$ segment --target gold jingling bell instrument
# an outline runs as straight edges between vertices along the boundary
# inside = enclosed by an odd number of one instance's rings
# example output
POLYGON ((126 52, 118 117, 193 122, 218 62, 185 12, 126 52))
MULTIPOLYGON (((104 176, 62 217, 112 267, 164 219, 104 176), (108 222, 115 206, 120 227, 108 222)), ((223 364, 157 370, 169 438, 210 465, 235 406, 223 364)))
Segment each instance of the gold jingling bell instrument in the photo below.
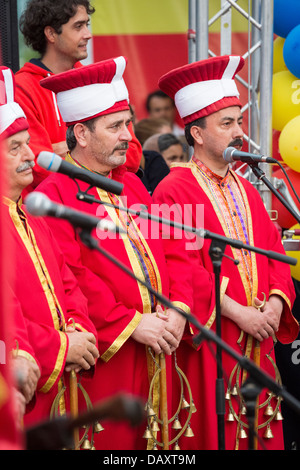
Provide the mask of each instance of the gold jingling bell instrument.
POLYGON ((173 450, 180 450, 178 440, 183 435, 186 437, 193 437, 194 434, 190 426, 191 415, 197 411, 193 399, 190 385, 186 376, 177 364, 176 357, 176 353, 173 353, 175 361, 175 369, 179 377, 181 390, 178 406, 173 416, 169 419, 167 408, 165 359, 163 354, 159 355, 159 362, 153 355, 150 347, 148 350, 156 366, 156 370, 151 381, 149 391, 148 400, 146 404, 147 420, 147 427, 143 436, 148 442, 148 447, 152 446, 153 451, 159 447, 167 451, 174 443, 173 450), (160 376, 160 413, 156 413, 152 402, 153 390, 158 378, 160 376), (170 440, 168 430, 170 425, 173 430, 178 431, 175 437, 170 440), (187 413, 184 424, 181 423, 178 415, 183 412, 187 413), (184 396, 184 383, 188 392, 188 401, 184 396), (161 429, 161 442, 157 438, 157 432, 161 429))

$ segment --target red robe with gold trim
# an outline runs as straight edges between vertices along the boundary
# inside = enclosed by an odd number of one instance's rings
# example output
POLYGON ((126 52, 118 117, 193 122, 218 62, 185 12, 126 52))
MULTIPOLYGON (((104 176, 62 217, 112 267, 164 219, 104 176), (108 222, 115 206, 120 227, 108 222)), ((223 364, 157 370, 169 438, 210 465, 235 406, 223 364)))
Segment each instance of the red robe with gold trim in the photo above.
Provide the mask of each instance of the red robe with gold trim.
MULTIPOLYGON (((93 381, 84 385, 93 403, 122 391, 129 393, 147 400, 149 391, 149 385, 154 373, 154 361, 144 345, 132 340, 131 335, 138 324, 143 313, 154 312, 156 301, 146 289, 97 251, 92 251, 84 245, 69 222, 52 218, 46 219, 53 230, 62 249, 67 256, 67 260, 89 302, 89 313, 98 331, 98 343, 100 354, 93 381)), ((137 241, 135 247, 126 236, 123 240, 119 235, 92 231, 92 236, 99 239, 100 246, 128 268, 138 277, 152 284, 157 291, 169 297, 169 283, 164 254, 158 230, 153 227, 157 236, 151 237, 151 224, 144 219, 138 219, 134 216, 128 219, 128 230, 136 229, 137 241), (145 271, 150 275, 149 279, 145 278, 145 271), (143 270, 143 263, 147 264, 147 269, 143 270), (141 257, 136 256, 137 251, 141 257)), ((59 173, 48 177, 37 189, 47 195, 51 200, 90 214, 111 219, 118 225, 124 216, 122 211, 118 214, 111 208, 97 204, 88 204, 77 199, 77 184, 71 179, 59 173)), ((128 424, 102 422, 105 430, 95 437, 95 449, 147 449, 147 441, 142 438, 146 425, 131 429, 128 424)), ((119 174, 117 170, 113 175, 125 184, 121 200, 114 202, 138 211, 143 203, 150 207, 152 201, 145 188, 137 177, 131 173, 119 174)), ((174 287, 171 300, 184 308, 190 308, 191 291, 189 279, 182 274, 174 287)), ((112 203, 111 195, 103 190, 93 188, 88 193, 105 202, 112 203)), ((157 385, 154 386, 153 406, 157 412, 158 400, 157 385)), ((171 395, 171 381, 168 377, 168 400, 171 395)), ((89 186, 79 181, 80 188, 85 191, 89 186)), ((170 364, 170 357, 166 357, 168 372, 170 364)))
MULTIPOLYGON (((240 266, 234 265, 232 260, 224 257, 222 261, 220 283, 221 301, 225 293, 233 299, 243 305, 251 305, 255 295, 262 299, 265 292, 268 298, 272 293, 277 294, 284 300, 284 308, 277 337, 280 342, 292 342, 298 335, 298 325, 291 313, 291 309, 295 295, 288 265, 251 252, 253 287, 252 293, 246 291, 246 286, 240 266)), ((191 422, 196 439, 186 439, 181 449, 218 449, 218 434, 215 395, 215 386, 217 374, 216 360, 211 350, 216 351, 215 345, 203 342, 197 350, 197 345, 182 341, 178 355, 179 366, 186 366, 185 371, 192 377, 191 384, 197 410, 191 422)), ((158 186, 153 197, 156 204, 178 205, 179 212, 184 213, 184 208, 192 208, 187 225, 206 230, 229 237, 221 222, 222 216, 215 211, 215 203, 208 194, 193 162, 183 165, 174 165, 170 173, 158 186), (201 209, 200 205, 204 205, 203 221, 199 216, 201 209)), ((203 325, 215 331, 215 287, 214 272, 209 250, 212 241, 187 238, 185 243, 193 276, 194 298, 193 313, 203 325)), ((278 231, 271 222, 257 190, 245 179, 235 176, 245 203, 249 234, 249 244, 264 249, 284 253, 278 231)), ((238 438, 241 426, 247 434, 247 424, 246 417, 240 413, 236 398, 232 393, 226 403, 225 429, 227 450, 247 448, 248 440, 238 438), (238 420, 227 421, 229 411, 234 411, 238 420)), ((238 352, 249 355, 253 358, 253 342, 250 335, 243 334, 236 324, 222 316, 221 338, 238 352)), ((268 428, 267 422, 270 417, 264 415, 269 396, 265 390, 261 394, 260 402, 266 402, 259 412, 260 439, 259 447, 264 446, 269 449, 283 449, 281 422, 274 419, 268 424, 275 438, 267 439, 262 437, 268 428)), ((168 238, 164 243, 171 283, 178 276, 177 261, 179 249, 184 249, 181 241, 168 238)), ((260 366, 275 378, 273 340, 269 339, 261 342, 261 351, 260 366)), ((232 389, 237 378, 245 379, 243 372, 234 369, 236 365, 235 360, 222 352, 225 384, 232 389)), ((236 250, 227 245, 225 254, 236 259, 237 255, 236 250)), ((278 401, 273 397, 270 403, 274 411, 278 401)))
MULTIPOLYGON (((7 229, 11 238, 13 250, 11 260, 15 267, 15 274, 10 283, 13 298, 11 299, 16 324, 14 338, 18 342, 14 347, 14 353, 25 356, 30 360, 36 361, 41 371, 41 376, 38 383, 34 406, 24 417, 25 427, 50 418, 51 407, 55 398, 63 383, 66 358, 68 346, 68 338, 64 331, 66 325, 72 317, 78 331, 90 331, 97 337, 96 331, 88 316, 87 309, 87 301, 78 286, 76 279, 67 265, 63 255, 44 220, 27 215, 22 206, 4 197, 4 206, 7 210, 8 218, 7 229)), ((66 400, 61 400, 60 405, 57 409, 58 413, 64 414, 68 396, 66 391, 66 400)))

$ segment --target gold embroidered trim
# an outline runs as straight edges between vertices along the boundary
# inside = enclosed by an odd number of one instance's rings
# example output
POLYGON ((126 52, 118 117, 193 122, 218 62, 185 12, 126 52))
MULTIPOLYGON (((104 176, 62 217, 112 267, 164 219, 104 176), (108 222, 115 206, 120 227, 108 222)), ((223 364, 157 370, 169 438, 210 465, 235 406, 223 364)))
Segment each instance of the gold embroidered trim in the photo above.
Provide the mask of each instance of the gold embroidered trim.
POLYGON ((61 344, 60 348, 54 368, 54 369, 47 381, 39 391, 43 393, 47 393, 52 387, 56 381, 62 370, 63 365, 67 347, 67 339, 66 334, 60 331, 58 331, 58 332, 60 336, 61 344))
POLYGON ((112 344, 103 354, 101 358, 104 362, 108 362, 114 354, 118 351, 128 338, 129 338, 140 322, 142 318, 142 314, 138 312, 137 311, 135 315, 133 318, 130 323, 129 323, 118 337, 112 344))

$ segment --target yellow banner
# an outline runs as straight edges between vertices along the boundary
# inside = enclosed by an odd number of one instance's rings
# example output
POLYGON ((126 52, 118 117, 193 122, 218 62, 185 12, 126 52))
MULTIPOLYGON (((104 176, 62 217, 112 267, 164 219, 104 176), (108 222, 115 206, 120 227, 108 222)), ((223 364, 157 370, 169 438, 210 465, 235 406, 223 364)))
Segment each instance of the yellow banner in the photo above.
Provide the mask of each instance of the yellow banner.
MULTIPOLYGON (((91 18, 93 35, 126 35, 149 34, 171 34, 186 33, 188 29, 189 7, 189 0, 100 0, 94 0, 93 4, 97 10, 91 18)), ((248 21, 232 7, 232 32, 246 32, 248 25, 248 21)), ((221 8, 221 0, 209 0, 209 19, 213 18, 221 8)), ((251 0, 238 0, 237 5, 247 12, 251 10, 251 0)), ((219 18, 210 28, 210 32, 219 32, 221 23, 219 18)))

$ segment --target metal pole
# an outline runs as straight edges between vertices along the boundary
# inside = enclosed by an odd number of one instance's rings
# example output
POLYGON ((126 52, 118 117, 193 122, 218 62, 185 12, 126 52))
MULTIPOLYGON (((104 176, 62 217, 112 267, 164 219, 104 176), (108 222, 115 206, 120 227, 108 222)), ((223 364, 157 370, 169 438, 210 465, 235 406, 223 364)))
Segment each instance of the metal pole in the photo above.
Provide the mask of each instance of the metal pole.
MULTIPOLYGON (((260 82, 260 145, 261 153, 272 157, 272 87, 273 65, 273 0, 263 0, 261 3, 261 12, 262 24, 261 33, 260 82)), ((272 200, 272 195, 270 191, 266 191, 262 198, 268 211, 271 210, 272 200)), ((263 164, 262 168, 268 178, 271 178, 271 165, 263 164)))
POLYGON ((188 57, 189 63, 195 62, 196 60, 196 1, 194 0, 189 0, 189 20, 188 41, 188 57))
POLYGON ((208 0, 196 0, 196 60, 202 60, 208 58, 208 27, 209 11, 208 0))

